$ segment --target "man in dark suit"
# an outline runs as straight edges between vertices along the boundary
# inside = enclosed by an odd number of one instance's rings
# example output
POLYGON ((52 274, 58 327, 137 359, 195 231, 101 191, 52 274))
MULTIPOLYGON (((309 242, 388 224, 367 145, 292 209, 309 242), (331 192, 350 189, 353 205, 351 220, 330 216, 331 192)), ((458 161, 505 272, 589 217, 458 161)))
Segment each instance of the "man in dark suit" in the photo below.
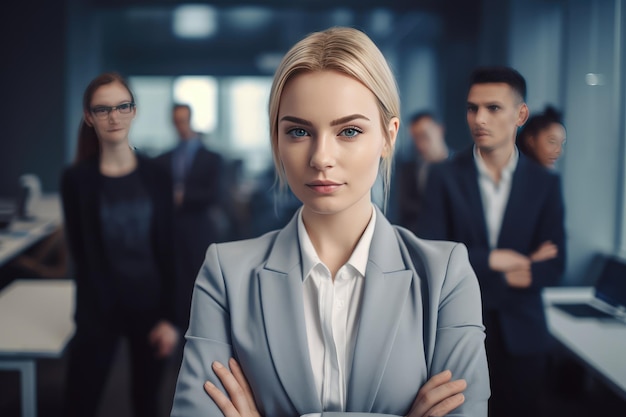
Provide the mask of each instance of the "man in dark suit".
POLYGON ((415 227, 422 198, 427 179, 430 166, 438 162, 448 159, 451 153, 444 139, 444 128, 432 112, 426 111, 414 113, 409 122, 409 133, 415 150, 408 159, 399 162, 393 192, 395 196, 394 200, 397 205, 397 224, 411 229, 415 227))
POLYGON ((175 104, 173 108, 173 122, 179 135, 179 144, 172 150, 156 158, 172 173, 173 185, 173 197, 175 206, 174 225, 177 276, 180 281, 181 294, 177 294, 179 313, 187 324, 194 281, 203 262, 206 250, 210 244, 218 240, 218 229, 214 219, 220 208, 222 158, 219 154, 209 151, 202 143, 199 135, 191 128, 191 107, 186 104, 175 104))
POLYGON ((541 288, 558 283, 564 271, 565 260, 564 209, 559 175, 546 170, 520 153, 515 146, 516 130, 527 121, 529 111, 525 103, 526 85, 524 78, 515 70, 507 67, 483 67, 472 72, 467 102, 467 119, 474 145, 431 169, 416 232, 419 237, 463 242, 468 247, 470 260, 480 282, 486 329, 486 344, 492 391, 489 408, 491 417, 506 416, 540 416, 547 356, 551 343, 542 305, 541 288))

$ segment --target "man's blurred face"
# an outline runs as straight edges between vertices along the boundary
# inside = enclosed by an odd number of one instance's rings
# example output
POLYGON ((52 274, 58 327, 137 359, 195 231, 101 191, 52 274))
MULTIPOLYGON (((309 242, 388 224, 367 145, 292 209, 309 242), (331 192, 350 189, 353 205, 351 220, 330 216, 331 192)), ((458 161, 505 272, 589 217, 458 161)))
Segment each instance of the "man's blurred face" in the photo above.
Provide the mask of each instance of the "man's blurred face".
POLYGON ((473 85, 470 89, 467 100, 467 122, 475 144, 482 152, 489 152, 504 148, 511 148, 515 141, 517 128, 523 125, 528 117, 528 109, 522 98, 506 83, 486 83, 473 85))
POLYGON ((438 153, 444 141, 443 134, 443 128, 430 117, 422 117, 410 126, 410 134, 414 143, 415 147, 423 159, 430 160, 438 153))
POLYGON ((173 112, 173 123, 179 135, 180 139, 185 140, 189 139, 195 135, 191 128, 190 121, 190 112, 188 108, 182 107, 176 107, 173 112))

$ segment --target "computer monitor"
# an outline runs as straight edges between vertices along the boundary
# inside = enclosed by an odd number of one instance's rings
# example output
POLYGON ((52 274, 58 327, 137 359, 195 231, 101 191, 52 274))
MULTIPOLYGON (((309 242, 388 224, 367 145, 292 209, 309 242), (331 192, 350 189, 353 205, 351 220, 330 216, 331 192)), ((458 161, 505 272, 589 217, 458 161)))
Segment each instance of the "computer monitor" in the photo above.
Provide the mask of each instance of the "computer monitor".
POLYGON ((618 310, 626 311, 626 261, 615 257, 608 257, 605 262, 601 273, 595 287, 595 293, 596 297, 618 310))

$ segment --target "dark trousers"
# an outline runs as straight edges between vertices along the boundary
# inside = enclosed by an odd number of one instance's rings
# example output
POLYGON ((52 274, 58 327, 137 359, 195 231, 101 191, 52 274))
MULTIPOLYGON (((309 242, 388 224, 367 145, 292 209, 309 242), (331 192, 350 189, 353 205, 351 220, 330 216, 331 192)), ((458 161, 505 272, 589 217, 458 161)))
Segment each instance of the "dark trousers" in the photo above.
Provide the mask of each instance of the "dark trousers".
POLYGON ((65 404, 65 417, 92 417, 96 415, 105 384, 112 366, 116 349, 122 337, 127 337, 131 367, 132 406, 135 417, 153 417, 158 415, 158 397, 164 369, 164 361, 156 358, 148 341, 149 327, 130 323, 114 325, 110 323, 105 324, 89 323, 81 325, 77 324, 76 332, 70 344, 65 404))
POLYGON ((544 409, 546 385, 545 381, 547 374, 547 355, 542 353, 526 355, 512 355, 506 347, 502 336, 500 324, 496 314, 487 313, 484 320, 486 327, 486 348, 489 370, 491 389, 491 396, 489 402, 489 417, 542 417, 544 409))

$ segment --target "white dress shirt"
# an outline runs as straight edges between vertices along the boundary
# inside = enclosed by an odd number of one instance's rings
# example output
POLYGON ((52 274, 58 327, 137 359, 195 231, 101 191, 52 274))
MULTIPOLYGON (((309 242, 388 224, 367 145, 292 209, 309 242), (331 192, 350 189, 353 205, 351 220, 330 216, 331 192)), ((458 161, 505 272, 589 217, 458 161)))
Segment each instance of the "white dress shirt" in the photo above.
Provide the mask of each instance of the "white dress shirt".
POLYGON ((376 220, 376 211, 372 206, 372 216, 364 232, 347 263, 339 269, 333 281, 329 270, 319 258, 303 223, 301 209, 298 215, 298 235, 302 259, 303 292, 305 324, 312 369, 323 411, 345 411, 346 401, 347 380, 350 374, 359 319, 359 312, 362 295, 363 282, 376 220))
POLYGON ((496 182, 489 172, 476 146, 475 145, 473 150, 476 167, 478 171, 478 180, 490 248, 493 249, 497 247, 498 239, 504 215, 512 186, 512 178, 518 162, 519 152, 516 146, 507 164, 503 169, 501 173, 500 181, 496 182))

